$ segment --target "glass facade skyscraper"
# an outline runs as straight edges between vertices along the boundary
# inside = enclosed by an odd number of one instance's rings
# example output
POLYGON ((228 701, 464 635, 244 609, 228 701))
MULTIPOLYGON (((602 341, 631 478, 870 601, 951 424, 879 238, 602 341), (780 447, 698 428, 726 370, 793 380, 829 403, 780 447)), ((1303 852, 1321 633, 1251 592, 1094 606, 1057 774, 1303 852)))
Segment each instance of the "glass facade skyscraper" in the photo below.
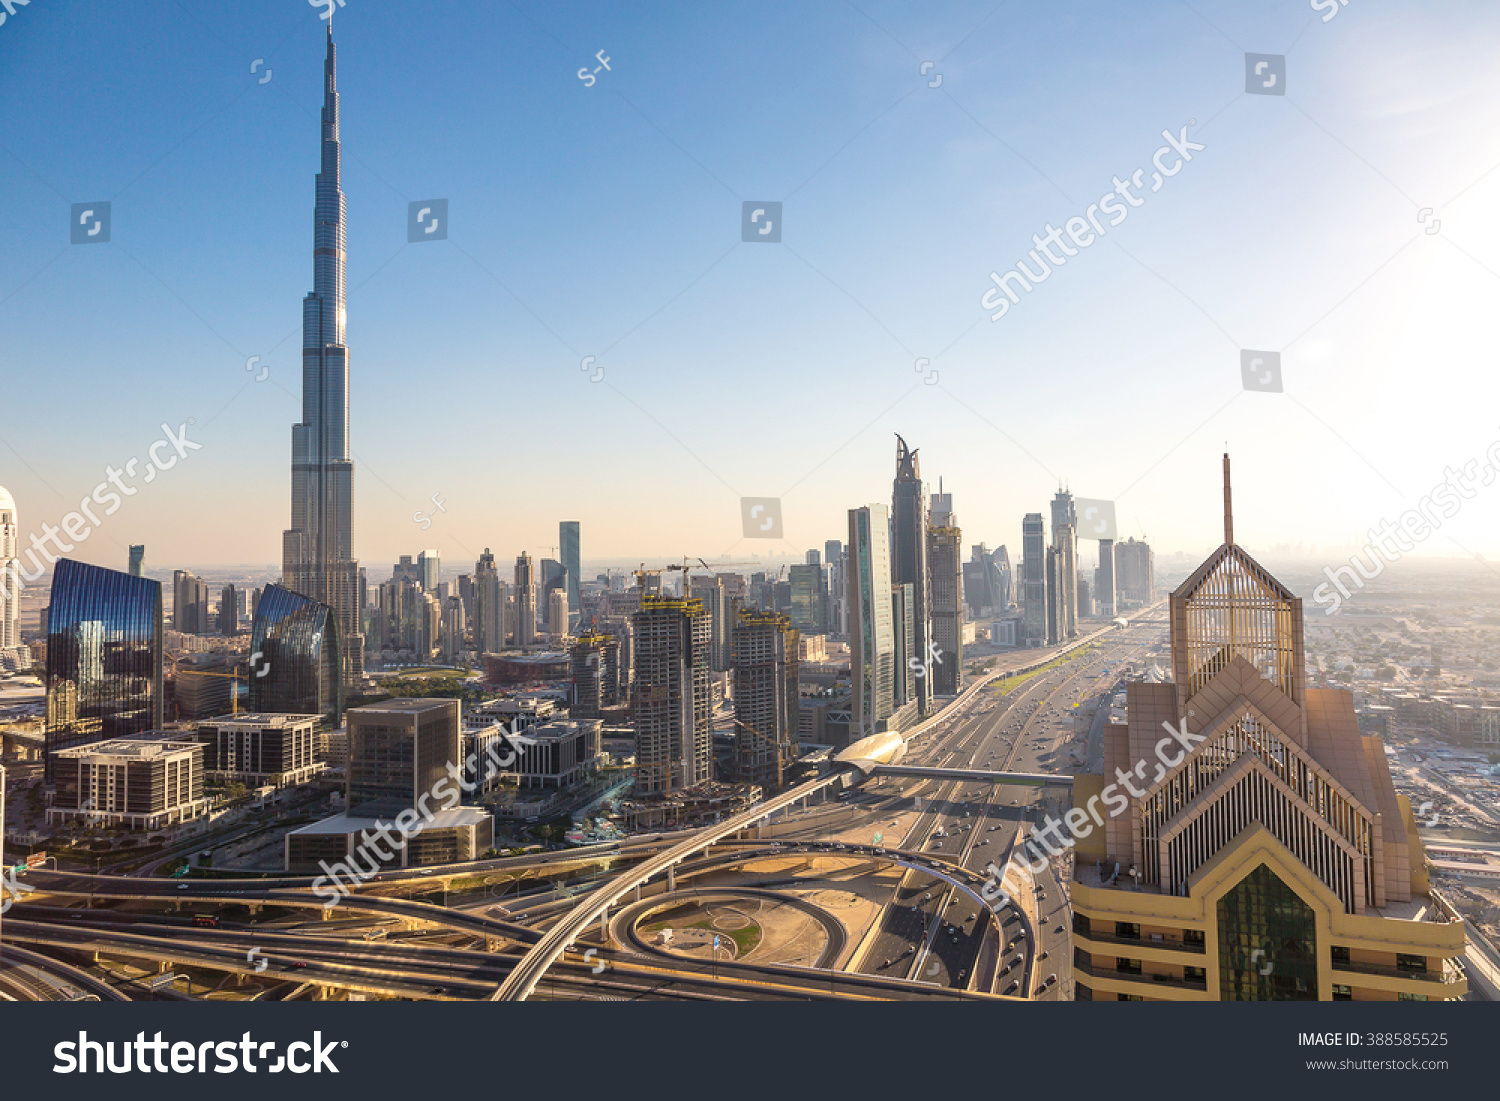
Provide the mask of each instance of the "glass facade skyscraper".
POLYGON ((875 733, 894 710, 896 640, 894 636, 888 514, 883 504, 849 510, 848 581, 849 633, 853 698, 851 741, 875 733))
POLYGON ((334 608, 350 666, 343 675, 352 682, 362 676, 362 608, 359 597, 359 566, 352 553, 352 514, 353 470, 349 447, 349 367, 345 333, 346 311, 346 206, 340 183, 341 157, 335 51, 330 25, 326 52, 324 100, 321 118, 321 167, 316 179, 314 239, 314 288, 303 300, 303 419, 292 428, 292 523, 283 536, 283 587, 334 608))
POLYGON ((160 582, 63 558, 54 566, 48 621, 47 678, 46 783, 53 784, 56 751, 107 739, 129 736, 163 726, 163 598, 160 582))
POLYGON ((559 523, 559 546, 562 564, 567 572, 567 596, 571 626, 576 626, 581 612, 580 595, 581 568, 580 555, 580 523, 576 521, 564 521, 559 523))
MULTIPOLYGON (((891 573, 888 580, 894 584, 912 586, 912 599, 908 607, 914 632, 914 651, 926 655, 930 636, 930 582, 927 558, 928 501, 921 477, 916 449, 910 449, 898 434, 897 470, 893 488, 890 551, 891 573)), ((930 690, 925 677, 918 680, 915 691, 919 714, 927 713, 930 690)))
POLYGON ((329 607, 274 584, 263 589, 253 622, 251 643, 250 710, 262 713, 316 714, 332 727, 343 722, 342 647, 337 617, 329 607))

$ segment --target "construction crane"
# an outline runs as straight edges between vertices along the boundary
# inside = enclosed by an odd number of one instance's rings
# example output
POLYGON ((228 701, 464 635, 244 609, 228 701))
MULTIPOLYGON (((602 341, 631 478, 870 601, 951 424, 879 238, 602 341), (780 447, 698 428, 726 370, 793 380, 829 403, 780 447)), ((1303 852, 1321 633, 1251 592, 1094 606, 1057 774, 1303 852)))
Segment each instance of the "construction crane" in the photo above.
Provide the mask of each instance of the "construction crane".
POLYGON ((757 562, 730 562, 709 564, 700 557, 684 555, 681 564, 672 563, 663 567, 647 569, 643 562, 638 570, 632 571, 638 586, 644 589, 643 576, 654 576, 669 572, 681 572, 684 579, 683 583, 684 593, 689 589, 688 576, 691 570, 700 566, 711 573, 724 568, 759 566, 764 564, 757 562))
POLYGON ((193 668, 181 669, 177 668, 181 659, 178 655, 167 655, 166 659, 171 665, 171 670, 174 680, 183 672, 195 675, 218 677, 231 679, 231 714, 238 714, 237 706, 238 696, 237 689, 239 681, 244 680, 248 684, 248 678, 246 674, 242 674, 237 671, 226 673, 193 668))

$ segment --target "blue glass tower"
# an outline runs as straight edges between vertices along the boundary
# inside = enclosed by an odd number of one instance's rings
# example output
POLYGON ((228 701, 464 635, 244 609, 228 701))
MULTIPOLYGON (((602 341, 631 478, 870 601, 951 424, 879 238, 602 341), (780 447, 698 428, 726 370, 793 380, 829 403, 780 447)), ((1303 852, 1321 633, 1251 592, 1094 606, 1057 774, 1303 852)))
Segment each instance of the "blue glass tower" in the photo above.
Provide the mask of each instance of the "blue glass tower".
POLYGON ((276 585, 267 585, 262 592, 252 624, 250 683, 250 710, 257 712, 320 715, 329 726, 341 726, 343 713, 341 637, 337 618, 328 606, 276 585))
POLYGON ((362 674, 362 643, 358 564, 352 553, 352 466, 349 449, 349 370, 345 331, 346 309, 346 206, 340 183, 339 101, 336 86, 336 62, 330 22, 325 63, 325 95, 321 118, 321 168, 317 176, 314 225, 314 287, 303 302, 303 421, 293 427, 291 526, 283 537, 283 586, 334 609, 345 648, 344 678, 352 682, 362 674))
POLYGON ((160 582, 61 558, 53 570, 48 621, 47 672, 46 783, 53 783, 55 751, 159 728, 163 725, 163 600, 160 582))

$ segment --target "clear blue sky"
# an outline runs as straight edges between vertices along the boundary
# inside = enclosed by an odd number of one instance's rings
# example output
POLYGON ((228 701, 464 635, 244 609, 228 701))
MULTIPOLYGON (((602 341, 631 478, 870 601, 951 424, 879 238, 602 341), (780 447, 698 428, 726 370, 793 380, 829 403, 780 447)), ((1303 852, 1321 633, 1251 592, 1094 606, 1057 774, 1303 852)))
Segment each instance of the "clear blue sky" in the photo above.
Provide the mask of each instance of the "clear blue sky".
MULTIPOLYGON (((334 18, 343 109, 357 553, 376 576, 395 555, 437 546, 454 565, 485 547, 548 554, 560 519, 580 519, 586 559, 792 552, 843 536, 847 508, 889 497, 896 431, 921 449, 924 474, 953 493, 967 542, 1018 545, 1021 514, 1044 510, 1059 478, 1081 496, 1117 499, 1122 527, 1171 553, 1218 542, 1218 455, 1227 440, 1236 460, 1237 535, 1248 547, 1332 554, 1499 440, 1494 302, 1500 289, 1500 11, 1494 4, 1353 0, 1326 24, 1308 0, 1002 3, 422 4, 351 0, 334 18), (980 304, 989 279, 1137 169, 1192 119, 1193 162, 994 323, 980 304), (738 496, 783 496, 787 542, 741 541, 738 496), (1239 349, 1282 350, 1285 394, 1243 392, 1239 349), (450 241, 406 244, 407 201, 449 199, 450 241), (782 244, 740 243, 742 200, 784 201, 782 244), (1245 51, 1286 55, 1288 96, 1245 95, 1245 51), (602 48, 612 65, 588 88, 575 75, 602 48), (411 518, 437 492, 448 508, 424 531, 411 518)), ((0 379, 0 480, 17 498, 24 532, 56 521, 103 477, 188 417, 203 448, 130 499, 78 553, 120 567, 126 543, 145 541, 153 567, 276 562, 288 517, 290 426, 300 416, 300 299, 311 288, 311 225, 324 24, 306 0, 130 4, 35 0, 0 24, 0 379), (70 203, 112 201, 111 243, 69 246, 70 203), (244 366, 255 354, 272 369, 262 384, 244 366)), ((1425 553, 1500 552, 1499 480, 1421 547, 1425 553)))

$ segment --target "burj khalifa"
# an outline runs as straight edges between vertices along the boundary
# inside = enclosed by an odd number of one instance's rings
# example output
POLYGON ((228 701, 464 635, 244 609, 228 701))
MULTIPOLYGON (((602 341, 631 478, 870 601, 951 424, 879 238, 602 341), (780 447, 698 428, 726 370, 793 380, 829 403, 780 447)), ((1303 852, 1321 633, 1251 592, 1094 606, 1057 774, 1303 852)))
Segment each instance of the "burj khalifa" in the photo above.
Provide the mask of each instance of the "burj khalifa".
POLYGON ((345 332, 346 310, 346 206, 340 182, 339 102, 336 84, 336 61, 330 21, 325 64, 324 103, 321 116, 321 167, 317 176, 314 221, 314 288, 303 300, 303 421, 292 428, 292 526, 283 534, 283 586, 329 606, 336 614, 345 657, 345 681, 351 682, 362 676, 362 611, 359 598, 359 566, 352 553, 352 511, 353 469, 349 448, 349 368, 345 332))

